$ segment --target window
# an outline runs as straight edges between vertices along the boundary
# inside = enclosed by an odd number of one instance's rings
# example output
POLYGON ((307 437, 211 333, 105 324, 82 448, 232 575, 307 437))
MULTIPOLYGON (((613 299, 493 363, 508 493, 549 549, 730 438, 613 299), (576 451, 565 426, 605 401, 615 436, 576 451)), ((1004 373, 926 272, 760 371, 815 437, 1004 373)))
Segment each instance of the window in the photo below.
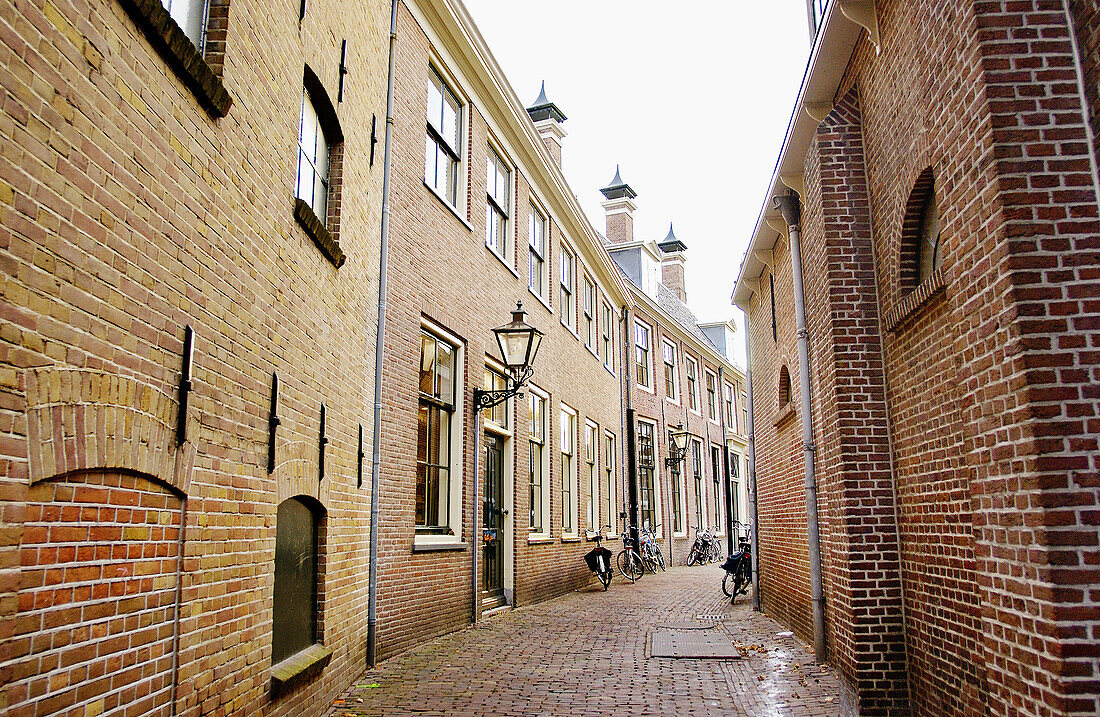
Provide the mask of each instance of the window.
POLYGON ((724 393, 725 417, 727 430, 736 430, 734 402, 734 388, 731 384, 725 383, 723 387, 724 393))
POLYGON ((417 533, 455 535, 454 526, 461 520, 456 510, 453 524, 451 506, 454 486, 451 485, 452 433, 455 411, 457 347, 427 331, 422 331, 419 385, 419 406, 417 456, 417 477, 415 499, 415 525, 417 533))
POLYGON ((587 516, 587 524, 589 529, 600 530, 600 492, 598 482, 597 466, 598 436, 598 427, 590 422, 586 422, 584 439, 586 480, 588 493, 587 516))
POLYGON ((508 222, 510 210, 510 198, 511 174, 508 168, 493 149, 489 148, 487 152, 487 197, 486 220, 486 246, 511 265, 508 249, 508 222))
POLYGON ((546 251, 547 219, 532 203, 530 207, 529 224, 529 289, 539 297, 545 298, 546 272, 546 251))
POLYGON ((691 356, 686 356, 685 358, 688 387, 688 403, 690 410, 699 413, 699 392, 697 378, 698 370, 698 366, 695 360, 691 356))
POLYGON ((307 204, 322 223, 326 222, 329 191, 329 148, 316 110, 307 90, 303 88, 299 138, 299 152, 297 176, 297 196, 307 204))
MULTIPOLYGON (((673 532, 677 534, 685 533, 683 509, 683 482, 680 469, 682 462, 678 462, 671 468, 671 492, 672 526, 673 532)), ((668 440, 670 447, 675 443, 670 429, 668 436, 668 440)))
POLYGON ((204 49, 205 32, 206 0, 161 0, 162 4, 168 12, 170 16, 179 26, 196 47, 201 54, 204 49))
POLYGON ((548 454, 546 450, 547 429, 546 424, 546 397, 531 390, 529 396, 530 435, 529 452, 530 482, 529 508, 530 512, 530 528, 532 533, 549 533, 549 483, 546 479, 548 471, 548 454))
POLYGON ((702 446, 700 441, 693 439, 691 443, 692 472, 694 480, 694 484, 696 501, 696 515, 697 527, 702 528, 706 528, 705 513, 705 503, 704 486, 702 476, 702 446))
POLYGON ((589 278, 585 276, 583 287, 583 313, 585 345, 594 352, 597 351, 596 301, 596 293, 595 286, 589 278))
POLYGON ((295 219, 326 257, 337 267, 341 266, 345 257, 338 243, 340 196, 340 181, 343 137, 335 111, 323 85, 308 65, 304 72, 300 115, 295 192, 295 219))
POLYGON ((787 406, 791 400, 791 385, 789 373, 786 366, 781 366, 780 371, 778 391, 778 402, 781 409, 787 406))
POLYGON ((670 342, 664 340, 663 345, 664 368, 666 388, 666 397, 674 401, 678 401, 678 383, 676 353, 675 346, 670 342))
POLYGON ((636 383, 643 388, 650 388, 650 330, 648 326, 636 321, 635 327, 636 383))
POLYGON ((933 186, 928 189, 927 199, 921 215, 919 236, 918 255, 918 284, 930 278, 933 272, 940 267, 942 260, 940 251, 941 225, 938 204, 933 186))
POLYGON ((272 626, 272 663, 276 664, 321 641, 318 629, 318 591, 319 559, 318 543, 321 508, 310 499, 303 497, 294 497, 283 501, 277 509, 272 626))
POLYGON ((427 123, 425 153, 425 183, 434 190, 451 206, 458 208, 458 169, 461 159, 461 103, 436 70, 430 67, 427 88, 427 123))
POLYGON ((705 371, 705 378, 707 398, 708 416, 711 421, 718 421, 717 376, 709 371, 705 371))
POLYGON ((604 509, 602 520, 603 527, 609 528, 612 533, 617 533, 617 522, 614 473, 615 467, 615 435, 609 432, 605 432, 604 437, 603 465, 604 483, 601 490, 601 503, 604 509))
MULTIPOLYGON (((502 430, 508 430, 511 401, 507 400, 490 408, 485 416, 485 420, 494 424, 502 430)), ((486 368, 484 376, 484 389, 490 391, 503 390, 507 389, 507 380, 505 376, 496 370, 486 368)))
POLYGON ((933 171, 929 166, 918 177, 909 195, 902 224, 900 284, 903 292, 915 289, 933 276, 942 264, 941 243, 942 227, 933 171))
POLYGON ((561 491, 562 527, 563 534, 572 535, 577 533, 576 517, 577 513, 576 464, 575 460, 576 426, 576 413, 564 406, 561 408, 560 423, 561 469, 561 491))
POLYGON ((712 492, 711 497, 713 508, 714 521, 719 533, 722 533, 724 511, 722 508, 721 495, 721 485, 722 469, 721 462, 722 456, 721 447, 712 444, 711 449, 712 477, 712 492))
POLYGON ((562 323, 571 328, 575 327, 574 286, 574 256, 563 246, 560 252, 560 286, 559 307, 562 323))
POLYGON ((605 301, 602 305, 601 321, 602 337, 602 353, 605 366, 611 369, 613 364, 613 328, 614 322, 612 306, 605 301))
POLYGON ((651 529, 655 529, 659 512, 657 505, 656 488, 654 480, 655 457, 654 450, 654 425, 643 421, 638 424, 639 509, 643 527, 648 525, 651 529))
POLYGON ((750 429, 748 418, 748 404, 747 393, 742 390, 740 394, 741 398, 741 421, 742 433, 747 435, 749 433, 750 429))

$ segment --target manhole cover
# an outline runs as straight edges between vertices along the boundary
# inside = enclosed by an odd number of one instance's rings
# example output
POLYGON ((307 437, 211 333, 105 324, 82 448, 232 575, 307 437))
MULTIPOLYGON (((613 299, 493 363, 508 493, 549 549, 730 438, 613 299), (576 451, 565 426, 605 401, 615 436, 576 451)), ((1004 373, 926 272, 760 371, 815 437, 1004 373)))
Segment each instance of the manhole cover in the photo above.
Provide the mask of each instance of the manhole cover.
POLYGON ((741 654, 733 645, 728 635, 723 630, 678 629, 658 628, 651 636, 651 657, 710 659, 740 659, 741 654))
POLYGON ((712 620, 707 622, 686 620, 684 621, 672 621, 659 626, 659 629, 686 630, 694 630, 711 629, 715 627, 715 624, 712 620))

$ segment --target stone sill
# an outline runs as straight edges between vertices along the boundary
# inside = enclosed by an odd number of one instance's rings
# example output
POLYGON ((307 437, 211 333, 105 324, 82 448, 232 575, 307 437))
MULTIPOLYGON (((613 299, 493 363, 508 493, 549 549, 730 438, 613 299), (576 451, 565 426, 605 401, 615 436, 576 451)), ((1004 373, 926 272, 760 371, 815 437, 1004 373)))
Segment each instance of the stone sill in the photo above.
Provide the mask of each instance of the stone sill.
POLYGON ((544 545, 553 543, 554 541, 552 537, 547 535, 536 537, 528 537, 527 541, 529 545, 544 545))
POLYGON ((413 542, 412 553, 448 552, 449 551, 465 551, 470 546, 466 543, 462 542, 418 543, 413 542))
POLYGON ((336 268, 340 268, 347 258, 336 240, 321 222, 312 209, 304 200, 296 197, 294 215, 299 224, 310 237, 325 256, 336 268))
POLYGON ((203 58, 194 44, 171 17, 160 0, 119 0, 121 5, 156 50, 179 77, 195 95, 202 106, 214 118, 225 117, 232 104, 232 99, 218 77, 203 58))
POLYGON ((942 267, 937 269, 923 282, 908 294, 892 309, 885 315, 884 322, 887 331, 892 333, 906 319, 927 303, 945 287, 946 283, 942 267))
POLYGON ((560 541, 563 543, 578 543, 583 540, 582 536, 570 534, 561 536, 560 541))
POLYGON ((780 410, 772 422, 774 427, 778 427, 792 418, 795 413, 793 403, 787 402, 780 410))
POLYGON ((276 695, 284 692, 295 683, 322 670, 330 661, 333 651, 321 644, 315 644, 285 659, 271 668, 271 674, 272 690, 276 695))

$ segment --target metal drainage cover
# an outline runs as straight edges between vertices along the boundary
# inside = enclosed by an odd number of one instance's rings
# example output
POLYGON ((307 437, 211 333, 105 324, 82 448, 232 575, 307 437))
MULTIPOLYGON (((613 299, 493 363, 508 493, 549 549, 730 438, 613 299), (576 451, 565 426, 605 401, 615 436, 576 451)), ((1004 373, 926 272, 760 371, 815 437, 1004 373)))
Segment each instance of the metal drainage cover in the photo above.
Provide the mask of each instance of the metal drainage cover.
POLYGON ((729 636, 722 630, 677 629, 657 628, 651 637, 651 657, 709 659, 741 659, 741 654, 732 643, 729 636))
POLYGON ((714 622, 705 622, 685 620, 683 621, 674 621, 658 626, 658 629, 685 630, 696 630, 711 629, 716 626, 714 622))

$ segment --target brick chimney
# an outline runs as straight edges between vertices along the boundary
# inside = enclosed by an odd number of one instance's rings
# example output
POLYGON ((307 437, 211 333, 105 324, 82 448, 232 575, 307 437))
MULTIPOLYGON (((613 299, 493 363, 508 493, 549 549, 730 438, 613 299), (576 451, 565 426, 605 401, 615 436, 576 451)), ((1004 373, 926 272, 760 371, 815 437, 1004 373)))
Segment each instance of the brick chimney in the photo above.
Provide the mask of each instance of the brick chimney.
POLYGON ((562 124, 567 118, 556 105, 546 97, 545 88, 545 82, 543 81, 538 98, 532 106, 526 109, 537 131, 558 167, 562 168, 562 139, 567 135, 562 124))
POLYGON ((617 164, 615 175, 608 186, 600 190, 606 199, 602 204, 605 211, 606 237, 610 243, 615 244, 629 243, 633 241, 633 214, 637 207, 633 200, 637 196, 633 189, 621 179, 619 166, 617 164))
POLYGON ((687 249, 686 245, 675 236, 671 222, 669 231, 665 239, 657 245, 662 253, 661 265, 662 275, 661 283, 675 294, 682 302, 686 302, 685 265, 686 258, 683 252, 687 249))

